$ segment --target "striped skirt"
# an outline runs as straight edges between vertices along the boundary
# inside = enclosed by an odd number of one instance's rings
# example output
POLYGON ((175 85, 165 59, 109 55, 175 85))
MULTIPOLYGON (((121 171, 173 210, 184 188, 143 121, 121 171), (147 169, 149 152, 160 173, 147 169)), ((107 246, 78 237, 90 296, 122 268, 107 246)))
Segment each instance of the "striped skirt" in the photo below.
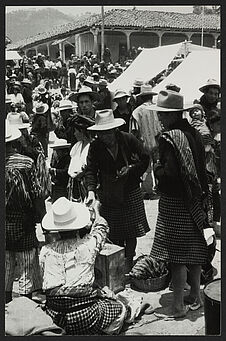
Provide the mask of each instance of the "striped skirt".
MULTIPOLYGON (((108 207, 102 204, 100 214, 107 220, 110 230, 109 238, 113 240, 125 240, 138 237, 144 236, 150 229, 147 221, 141 189, 138 188, 129 192, 122 207, 108 207)), ((100 200, 101 202, 101 195, 100 200)))
POLYGON ((184 201, 180 198, 175 198, 164 196, 162 195, 159 201, 159 209, 155 233, 151 254, 152 257, 172 263, 189 264, 197 264, 201 265, 206 263, 207 257, 207 246, 203 236, 196 226, 195 226, 190 213, 185 206, 184 201))

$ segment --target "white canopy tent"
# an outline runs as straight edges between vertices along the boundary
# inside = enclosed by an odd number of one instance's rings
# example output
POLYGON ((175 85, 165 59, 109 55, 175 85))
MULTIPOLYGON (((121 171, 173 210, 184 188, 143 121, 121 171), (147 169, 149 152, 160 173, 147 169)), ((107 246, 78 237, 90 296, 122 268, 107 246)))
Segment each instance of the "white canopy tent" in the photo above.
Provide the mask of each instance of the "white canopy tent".
POLYGON ((131 90, 135 79, 140 79, 146 82, 150 80, 165 69, 168 68, 167 67, 177 54, 185 54, 186 52, 190 52, 198 50, 204 51, 213 51, 212 48, 203 47, 186 42, 175 44, 153 48, 146 48, 142 50, 142 51, 132 63, 117 79, 110 83, 108 87, 111 92, 113 92, 118 89, 122 89, 128 92, 131 90))
POLYGON ((114 92, 118 89, 122 89, 128 92, 131 90, 135 79, 140 79, 145 82, 150 80, 159 73, 164 70, 175 56, 181 47, 181 43, 171 45, 148 49, 143 49, 143 50, 126 70, 115 80, 108 86, 109 90, 114 92))
POLYGON ((19 60, 23 59, 19 54, 17 51, 7 51, 6 49, 5 54, 5 60, 19 60))
POLYGON ((208 50, 194 51, 190 53, 186 59, 167 77, 160 83, 154 87, 154 91, 158 92, 165 88, 166 85, 172 83, 180 87, 181 89, 180 93, 184 95, 184 101, 186 106, 192 104, 194 99, 200 98, 202 94, 198 89, 205 84, 209 78, 215 79, 220 83, 220 50, 214 49, 210 49, 208 50))

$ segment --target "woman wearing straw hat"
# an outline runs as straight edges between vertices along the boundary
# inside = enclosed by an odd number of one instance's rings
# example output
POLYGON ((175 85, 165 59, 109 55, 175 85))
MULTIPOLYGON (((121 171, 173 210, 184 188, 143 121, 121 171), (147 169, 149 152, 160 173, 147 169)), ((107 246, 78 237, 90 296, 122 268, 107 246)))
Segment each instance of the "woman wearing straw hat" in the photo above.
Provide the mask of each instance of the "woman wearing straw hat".
POLYGON ((59 198, 52 206, 42 221, 42 228, 47 232, 57 235, 52 242, 42 247, 40 255, 40 262, 43 272, 43 289, 46 293, 46 300, 45 309, 46 313, 52 317, 57 325, 64 329, 67 335, 105 335, 118 334, 123 326, 124 322, 131 323, 140 314, 147 304, 143 303, 141 297, 134 297, 133 302, 125 302, 122 297, 118 297, 107 287, 96 289, 94 282, 95 278, 94 269, 95 261, 97 256, 103 247, 109 230, 108 225, 105 219, 99 215, 99 206, 97 202, 91 211, 84 204, 70 201, 65 198, 59 198))
POLYGON ((172 313, 168 318, 180 318, 186 315, 188 308, 184 303, 190 304, 192 310, 198 309, 202 304, 200 293, 200 282, 201 266, 206 263, 207 255, 207 245, 203 233, 203 229, 206 223, 205 218, 204 205, 208 195, 208 188, 205 167, 205 153, 200 134, 190 125, 186 119, 182 119, 182 115, 185 110, 183 103, 183 96, 177 92, 172 90, 163 90, 158 93, 157 105, 151 105, 150 109, 157 111, 160 120, 164 127, 164 131, 159 140, 159 159, 154 165, 154 169, 155 175, 158 180, 158 185, 161 196, 159 202, 159 210, 153 245, 152 244, 151 256, 170 263, 172 275, 173 295, 172 313), (187 269, 189 269, 189 276, 191 288, 189 295, 184 298, 184 292, 187 276, 187 269))
POLYGON ((140 186, 140 178, 148 167, 149 159, 149 155, 138 140, 131 134, 121 132, 117 129, 126 122, 120 118, 114 118, 112 110, 96 111, 95 125, 88 128, 88 130, 96 132, 97 138, 91 143, 87 159, 87 167, 85 177, 88 189, 88 194, 87 203, 92 204, 95 200, 95 195, 97 191, 98 180, 100 185, 98 192, 99 197, 102 204, 101 213, 103 217, 107 220, 110 227, 110 238, 114 243, 125 247, 126 263, 128 273, 133 265, 133 259, 136 247, 137 237, 144 236, 149 230, 144 208, 140 186))

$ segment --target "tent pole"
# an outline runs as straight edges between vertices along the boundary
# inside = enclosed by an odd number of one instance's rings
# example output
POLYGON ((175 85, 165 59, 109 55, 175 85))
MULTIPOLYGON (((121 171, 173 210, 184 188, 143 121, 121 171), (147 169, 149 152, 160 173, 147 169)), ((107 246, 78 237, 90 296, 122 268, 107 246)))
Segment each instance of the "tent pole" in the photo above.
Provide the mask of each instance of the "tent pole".
POLYGON ((202 8, 202 16, 201 21, 202 25, 201 38, 201 46, 203 46, 203 37, 204 39, 203 35, 204 27, 203 28, 204 24, 204 5, 202 8))

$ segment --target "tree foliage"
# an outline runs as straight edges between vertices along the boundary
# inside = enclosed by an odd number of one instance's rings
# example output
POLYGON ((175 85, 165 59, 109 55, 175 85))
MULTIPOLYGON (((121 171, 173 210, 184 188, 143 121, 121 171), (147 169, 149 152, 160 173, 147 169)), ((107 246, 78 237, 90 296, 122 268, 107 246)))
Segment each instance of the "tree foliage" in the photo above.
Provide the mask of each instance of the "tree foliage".
POLYGON ((204 14, 216 14, 220 15, 220 7, 222 6, 216 5, 212 6, 200 6, 196 5, 194 6, 193 7, 193 13, 196 14, 200 15, 202 13, 203 9, 203 7, 204 7, 204 14))

